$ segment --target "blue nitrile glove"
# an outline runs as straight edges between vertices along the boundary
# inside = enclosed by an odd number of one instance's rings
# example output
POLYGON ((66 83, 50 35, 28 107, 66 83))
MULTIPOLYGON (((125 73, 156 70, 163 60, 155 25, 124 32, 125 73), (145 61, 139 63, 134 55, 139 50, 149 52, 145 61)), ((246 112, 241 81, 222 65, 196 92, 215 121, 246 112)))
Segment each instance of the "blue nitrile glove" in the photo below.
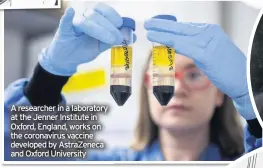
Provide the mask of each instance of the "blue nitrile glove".
POLYGON ((247 120, 256 118, 250 101, 247 83, 246 72, 246 57, 219 26, 220 25, 209 24, 187 23, 183 23, 160 19, 151 19, 146 21, 144 26, 148 31, 147 37, 151 41, 160 43, 174 48, 178 54, 184 55, 192 59, 196 65, 209 79, 216 87, 233 99, 235 106, 241 115, 247 120))
POLYGON ((123 38, 118 28, 122 26, 123 21, 120 15, 112 8, 102 3, 98 3, 94 8, 89 11, 85 11, 82 18, 77 20, 77 22, 73 24, 73 20, 75 12, 73 8, 68 8, 65 13, 60 22, 59 27, 53 40, 49 46, 45 49, 44 49, 39 58, 39 62, 42 67, 47 71, 53 74, 63 76, 69 76, 73 75, 76 71, 78 65, 80 64, 89 62, 93 60, 102 52, 108 49, 113 45, 117 44, 121 44, 123 38))

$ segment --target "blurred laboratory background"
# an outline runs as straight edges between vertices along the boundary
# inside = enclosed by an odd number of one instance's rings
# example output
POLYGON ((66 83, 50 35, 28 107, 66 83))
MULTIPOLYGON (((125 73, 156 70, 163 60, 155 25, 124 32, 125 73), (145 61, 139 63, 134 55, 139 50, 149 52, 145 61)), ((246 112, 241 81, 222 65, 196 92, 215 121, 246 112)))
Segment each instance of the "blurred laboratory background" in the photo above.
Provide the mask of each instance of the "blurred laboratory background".
MULTIPOLYGON (((106 3, 112 6, 123 16, 131 17, 136 20, 136 27, 137 41, 134 45, 133 60, 132 94, 124 106, 118 107, 110 94, 109 84, 110 66, 110 51, 107 51, 100 55, 97 59, 90 63, 81 65, 78 70, 82 72, 94 71, 104 69, 105 75, 101 77, 105 79, 105 83, 75 92, 69 92, 65 94, 68 103, 85 103, 89 104, 93 103, 110 105, 110 113, 101 116, 101 120, 104 126, 104 130, 97 135, 104 139, 109 146, 126 146, 131 142, 135 125, 137 120, 139 104, 139 88, 141 83, 142 71, 143 66, 151 48, 151 44, 146 38, 146 32, 143 27, 144 20, 158 14, 171 14, 176 16, 178 21, 189 22, 196 22, 220 24, 225 31, 233 40, 238 47, 246 54, 252 30, 260 10, 258 5, 250 4, 236 1, 232 2, 227 1, 223 2, 211 1, 193 1, 189 2, 185 1, 154 1, 150 2, 138 1, 131 2, 127 1, 107 1, 106 3)), ((76 18, 85 9, 93 6, 95 2, 66 1, 62 3, 62 9, 39 10, 6 10, 4 17, 4 84, 5 88, 12 82, 20 78, 30 77, 36 64, 38 59, 38 55, 44 47, 48 46, 52 38, 59 23, 59 20, 64 10, 68 6, 72 6, 76 11, 76 18)))

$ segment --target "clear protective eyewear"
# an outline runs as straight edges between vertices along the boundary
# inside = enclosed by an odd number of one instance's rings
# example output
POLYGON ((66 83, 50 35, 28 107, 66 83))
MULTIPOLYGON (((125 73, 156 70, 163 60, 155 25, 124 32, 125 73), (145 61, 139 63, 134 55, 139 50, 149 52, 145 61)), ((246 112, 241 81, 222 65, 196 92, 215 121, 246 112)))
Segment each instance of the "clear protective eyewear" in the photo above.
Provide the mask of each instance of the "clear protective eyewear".
MULTIPOLYGON (((184 70, 175 72, 175 79, 180 80, 185 88, 189 90, 202 90, 208 88, 210 85, 211 84, 207 77, 198 69, 196 68, 191 68, 184 70)), ((147 87, 148 88, 152 88, 152 75, 148 73, 146 73, 144 77, 144 82, 147 87)))

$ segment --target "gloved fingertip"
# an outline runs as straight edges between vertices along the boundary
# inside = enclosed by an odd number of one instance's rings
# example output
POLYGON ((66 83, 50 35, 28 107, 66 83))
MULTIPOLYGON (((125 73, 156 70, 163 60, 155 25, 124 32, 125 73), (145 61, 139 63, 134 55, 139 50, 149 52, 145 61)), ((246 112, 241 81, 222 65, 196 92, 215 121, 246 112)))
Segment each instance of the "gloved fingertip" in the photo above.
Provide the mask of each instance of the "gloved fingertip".
POLYGON ((65 12, 65 16, 70 17, 74 17, 75 13, 75 11, 72 7, 68 7, 70 8, 67 8, 65 12))
POLYGON ((145 21, 144 24, 144 28, 147 29, 148 29, 150 20, 149 19, 145 21))
MULTIPOLYGON (((104 39, 106 40, 102 42, 104 42, 111 45, 116 45, 118 40, 116 37, 110 34, 111 35, 106 36, 109 37, 104 39)), ((119 44, 119 43, 118 42, 118 44, 119 44)))
POLYGON ((119 13, 113 8, 105 3, 101 2, 97 3, 93 8, 93 10, 101 14, 102 15, 114 24, 114 26, 118 28, 122 26, 123 22, 123 20, 119 13))
POLYGON ((123 25, 123 20, 120 16, 118 17, 117 17, 115 25, 118 29, 119 28, 123 25))
POLYGON ((133 35, 133 42, 134 44, 137 40, 137 37, 134 33, 133 35))
POLYGON ((110 38, 108 44, 113 45, 121 45, 123 41, 123 38, 115 37, 114 38, 110 38))
POLYGON ((121 35, 116 38, 116 43, 121 44, 123 42, 124 38, 122 35, 121 35))
POLYGON ((75 13, 74 9, 72 8, 67 8, 65 12, 60 21, 60 26, 59 26, 61 30, 66 31, 68 31, 72 29, 73 21, 75 13))
POLYGON ((102 2, 98 2, 98 4, 97 2, 93 8, 94 9, 100 8, 98 9, 104 8, 102 9, 108 8, 108 5, 106 3, 102 2))
POLYGON ((149 39, 147 40, 153 41, 154 39, 154 34, 156 34, 152 31, 148 31, 147 34, 147 36, 145 36, 149 39))

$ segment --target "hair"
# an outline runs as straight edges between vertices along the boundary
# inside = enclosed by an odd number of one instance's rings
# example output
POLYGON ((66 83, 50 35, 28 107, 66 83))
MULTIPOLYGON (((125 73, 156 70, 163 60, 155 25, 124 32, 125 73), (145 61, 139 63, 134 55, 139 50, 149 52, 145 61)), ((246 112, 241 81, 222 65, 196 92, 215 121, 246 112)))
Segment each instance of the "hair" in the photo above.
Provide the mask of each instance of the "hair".
MULTIPOLYGON (((232 101, 229 97, 225 95, 223 105, 220 107, 215 108, 215 111, 210 123, 210 141, 218 145, 221 150, 222 156, 230 158, 235 158, 243 154, 244 150, 243 133, 243 129, 240 120, 240 118, 234 106, 232 101)), ((135 135, 134 140, 131 146, 132 149, 137 150, 141 150, 151 145, 153 141, 157 139, 159 135, 159 131, 158 127, 154 122, 151 117, 149 107, 147 89, 144 83, 144 78, 141 85, 140 100, 140 108, 139 117, 135 131, 135 135)), ((149 66, 144 66, 146 67, 143 72, 145 74, 149 66)), ((147 63, 149 63, 151 57, 149 57, 147 63)))
POLYGON ((259 112, 261 119, 263 119, 262 95, 263 93, 263 39, 263 17, 262 15, 258 25, 254 36, 251 54, 250 70, 251 80, 252 89, 254 96, 257 108, 259 112))

